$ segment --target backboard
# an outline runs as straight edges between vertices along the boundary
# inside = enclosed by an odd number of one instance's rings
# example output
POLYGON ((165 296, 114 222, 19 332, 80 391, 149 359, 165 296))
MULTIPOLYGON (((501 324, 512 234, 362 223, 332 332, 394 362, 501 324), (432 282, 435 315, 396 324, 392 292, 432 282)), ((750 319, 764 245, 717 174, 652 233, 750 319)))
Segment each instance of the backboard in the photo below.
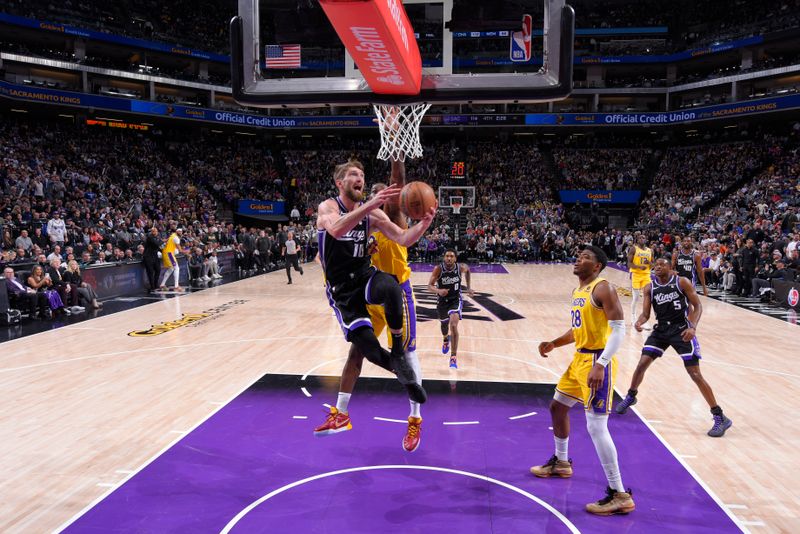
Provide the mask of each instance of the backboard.
POLYGON ((439 208, 448 208, 455 211, 454 208, 457 204, 459 211, 465 208, 469 209, 475 207, 476 197, 475 186, 439 186, 438 191, 438 196, 439 208))
MULTIPOLYGON (((533 53, 541 63, 539 70, 515 68, 515 72, 487 72, 483 69, 466 72, 454 69, 453 34, 449 28, 454 0, 404 0, 403 5, 412 23, 423 59, 421 91, 418 95, 380 95, 372 92, 349 56, 342 47, 343 72, 326 72, 311 77, 301 69, 290 73, 272 71, 265 68, 265 45, 275 43, 274 34, 264 30, 265 24, 280 29, 281 23, 272 19, 271 3, 279 4, 282 0, 238 0, 238 15, 230 22, 233 97, 242 105, 259 107, 330 105, 401 104, 420 102, 435 104, 512 102, 516 103, 545 102, 566 98, 571 93, 574 31, 574 10, 563 0, 543 0, 543 16, 539 16, 542 26, 540 43, 533 53), (421 19, 424 27, 418 27, 421 19)), ((305 32, 313 37, 314 25, 305 32)), ((310 2, 306 9, 313 8, 310 2)))

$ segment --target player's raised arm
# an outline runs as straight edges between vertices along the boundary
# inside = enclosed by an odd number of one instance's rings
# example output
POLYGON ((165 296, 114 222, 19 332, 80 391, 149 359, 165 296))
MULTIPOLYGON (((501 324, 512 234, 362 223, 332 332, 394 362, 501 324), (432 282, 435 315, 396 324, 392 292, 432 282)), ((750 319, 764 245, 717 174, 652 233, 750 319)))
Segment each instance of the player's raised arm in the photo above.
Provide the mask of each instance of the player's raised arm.
MULTIPOLYGON (((433 206, 429 211, 418 223, 407 229, 403 229, 391 221, 386 213, 380 210, 375 210, 370 213, 370 223, 384 234, 389 239, 403 246, 410 246, 418 241, 419 239, 430 226, 436 213, 437 206, 433 206)), ((392 188, 396 188, 396 186, 389 186, 391 187, 383 190, 379 194, 392 188)))
MULTIPOLYGON (((402 229, 407 229, 407 223, 406 218, 400 209, 399 196, 386 202, 384 206, 384 210, 387 214, 392 222, 402 229)), ((404 162, 398 161, 391 161, 391 168, 390 185, 394 185, 401 189, 406 185, 406 175, 404 162)))
POLYGON ((363 218, 369 214, 381 213, 388 223, 388 216, 376 210, 386 202, 399 196, 401 190, 395 186, 390 186, 375 194, 371 199, 344 215, 340 215, 338 205, 335 200, 329 199, 321 203, 318 208, 318 216, 317 225, 318 229, 325 230, 333 237, 338 239, 357 226, 363 218))

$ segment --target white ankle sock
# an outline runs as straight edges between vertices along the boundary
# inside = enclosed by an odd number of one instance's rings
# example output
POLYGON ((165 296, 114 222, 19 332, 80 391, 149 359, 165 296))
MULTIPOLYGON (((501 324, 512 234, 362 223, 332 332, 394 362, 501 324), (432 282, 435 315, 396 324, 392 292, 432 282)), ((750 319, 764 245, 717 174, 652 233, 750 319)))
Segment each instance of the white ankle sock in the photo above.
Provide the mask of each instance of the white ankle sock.
POLYGON ((339 392, 336 405, 336 409, 340 412, 347 413, 348 409, 348 406, 351 395, 350 393, 339 392))
POLYGON ((555 453, 559 461, 568 461, 568 444, 569 438, 559 438, 554 435, 555 447, 555 453))
POLYGON ((414 401, 409 401, 410 403, 410 416, 420 418, 421 416, 421 405, 418 403, 414 401))

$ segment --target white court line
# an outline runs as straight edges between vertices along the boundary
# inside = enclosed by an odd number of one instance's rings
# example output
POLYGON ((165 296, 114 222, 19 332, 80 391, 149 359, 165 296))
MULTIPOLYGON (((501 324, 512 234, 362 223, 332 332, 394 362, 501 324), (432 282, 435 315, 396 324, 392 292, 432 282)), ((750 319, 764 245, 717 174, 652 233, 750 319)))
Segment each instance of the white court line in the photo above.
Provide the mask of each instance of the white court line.
POLYGON ((308 416, 293 416, 293 419, 299 419, 303 420, 308 419, 308 416))
POLYGON ((568 528, 571 533, 580 534, 580 532, 574 524, 558 510, 543 500, 534 495, 508 483, 482 475, 464 471, 440 467, 415 465, 373 465, 339 470, 312 476, 286 485, 263 496, 251 503, 230 520, 221 531, 221 534, 229 534, 236 524, 250 512, 260 505, 273 497, 298 486, 321 479, 338 475, 371 470, 404 469, 431 471, 460 475, 495 484, 525 497, 538 504, 552 514, 568 528))
POLYGON ((312 395, 305 387, 301 387, 301 390, 306 397, 312 397, 312 395))
MULTIPOLYGON (((98 504, 120 487, 149 465, 184 438, 184 436, 178 436, 171 442, 133 471, 129 475, 112 487, 106 492, 91 502, 80 511, 57 528, 55 532, 60 533, 98 504)), ((205 417, 199 420, 188 432, 193 431, 217 413, 223 407, 220 406, 205 417)), ((244 387, 229 398, 225 405, 229 403, 253 385, 248 382, 244 387)))
POLYGON ((325 403, 323 403, 323 406, 329 409, 333 407, 329 404, 325 403))
POLYGON ((528 413, 515 416, 512 416, 507 419, 511 420, 515 420, 532 416, 537 415, 537 412, 532 412, 528 413))
POLYGON ((131 470, 116 470, 115 473, 120 474, 130 474, 134 472, 131 470))
POLYGON ((479 424, 479 421, 455 421, 451 422, 443 422, 443 425, 474 425, 479 424))
POLYGON ((749 508, 745 505, 741 504, 726 504, 723 506, 725 506, 730 509, 747 509, 749 508))
MULTIPOLYGON (((677 453, 652 425, 650 421, 641 414, 637 408, 631 406, 631 411, 636 414, 642 422, 661 443, 707 493, 733 522, 738 527, 745 533, 749 532, 742 521, 730 511, 716 494, 677 453)), ((615 391, 620 394, 616 387, 615 391)))
POLYGON ((376 416, 372 418, 375 420, 389 422, 405 424, 408 423, 408 420, 401 420, 397 419, 385 418, 376 416))
POLYGON ((116 486, 116 484, 112 483, 99 483, 95 486, 112 488, 116 486))
POLYGON ((326 361, 319 364, 315 366, 310 369, 301 377, 301 381, 305 381, 307 377, 317 369, 331 363, 338 361, 342 361, 348 359, 345 357, 341 357, 343 358, 338 358, 331 360, 326 361))

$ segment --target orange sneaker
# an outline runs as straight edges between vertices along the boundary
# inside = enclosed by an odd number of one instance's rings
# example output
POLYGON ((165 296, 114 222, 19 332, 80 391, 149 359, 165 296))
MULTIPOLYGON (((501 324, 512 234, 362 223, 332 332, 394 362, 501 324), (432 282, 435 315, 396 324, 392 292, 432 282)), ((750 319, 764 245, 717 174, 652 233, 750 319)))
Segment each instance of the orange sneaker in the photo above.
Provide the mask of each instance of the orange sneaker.
POLYGON ((403 439, 402 445, 404 450, 408 452, 414 452, 419 447, 421 440, 421 428, 422 418, 418 417, 408 416, 408 427, 407 432, 403 439))
POLYGON ((349 415, 346 413, 339 412, 336 407, 331 407, 328 415, 324 423, 314 429, 314 436, 321 437, 334 434, 352 429, 351 421, 349 415))

